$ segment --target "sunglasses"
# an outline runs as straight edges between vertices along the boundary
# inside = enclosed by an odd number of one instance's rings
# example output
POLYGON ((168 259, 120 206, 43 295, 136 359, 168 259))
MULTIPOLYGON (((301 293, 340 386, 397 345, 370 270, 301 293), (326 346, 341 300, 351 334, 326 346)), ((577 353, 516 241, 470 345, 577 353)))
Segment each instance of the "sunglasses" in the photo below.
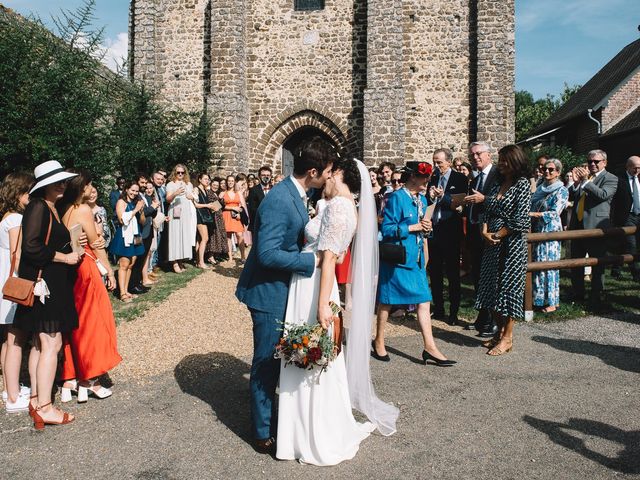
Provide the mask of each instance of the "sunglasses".
POLYGON ((186 173, 183 171, 176 171, 176 174, 179 175, 183 175, 186 173))
POLYGON ((392 179, 391 182, 393 184, 399 184, 402 182, 398 179, 392 179))
POLYGON ((552 172, 556 171, 556 169, 552 167, 545 167, 547 168, 542 168, 542 171, 547 172, 552 172))
POLYGON ((598 160, 590 159, 592 160, 588 160, 587 163, 592 164, 598 164, 604 160, 598 160))

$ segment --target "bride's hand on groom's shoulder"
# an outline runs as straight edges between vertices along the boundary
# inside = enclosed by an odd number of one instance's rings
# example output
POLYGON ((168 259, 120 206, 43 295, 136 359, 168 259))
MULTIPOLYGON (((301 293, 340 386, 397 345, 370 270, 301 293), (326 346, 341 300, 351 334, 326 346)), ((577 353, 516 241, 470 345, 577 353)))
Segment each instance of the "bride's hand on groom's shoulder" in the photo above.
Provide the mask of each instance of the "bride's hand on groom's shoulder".
POLYGON ((332 322, 334 314, 329 304, 318 305, 318 322, 324 327, 322 328, 328 329, 332 322))

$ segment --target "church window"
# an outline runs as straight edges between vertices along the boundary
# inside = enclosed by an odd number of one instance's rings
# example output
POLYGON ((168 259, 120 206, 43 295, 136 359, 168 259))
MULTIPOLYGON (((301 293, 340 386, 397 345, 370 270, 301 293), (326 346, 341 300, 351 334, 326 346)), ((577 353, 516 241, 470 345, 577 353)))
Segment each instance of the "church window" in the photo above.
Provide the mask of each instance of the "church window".
POLYGON ((325 6, 324 0, 294 0, 294 10, 299 11, 304 11, 323 10, 325 6))

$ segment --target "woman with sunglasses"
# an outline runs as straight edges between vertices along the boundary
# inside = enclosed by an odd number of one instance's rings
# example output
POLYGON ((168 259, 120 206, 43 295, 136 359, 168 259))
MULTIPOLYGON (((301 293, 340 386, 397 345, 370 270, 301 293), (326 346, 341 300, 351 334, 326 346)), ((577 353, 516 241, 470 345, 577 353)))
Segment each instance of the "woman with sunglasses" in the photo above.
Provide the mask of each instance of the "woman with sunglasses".
MULTIPOLYGON (((567 206, 569 195, 568 189, 564 186, 561 179, 562 163, 556 159, 548 159, 541 169, 543 181, 539 182, 536 190, 531 199, 531 207, 532 233, 563 231, 561 215, 567 206)), ((543 313, 551 313, 559 307, 559 270, 535 272, 533 276, 533 306, 540 308, 543 313)), ((561 254, 561 243, 557 241, 538 242, 533 249, 533 261, 551 261, 560 260, 561 254)))
POLYGON ((61 198, 66 188, 66 180, 77 175, 65 171, 58 161, 48 161, 36 166, 34 173, 37 182, 30 192, 30 200, 25 210, 22 222, 22 233, 19 277, 34 281, 41 278, 34 287, 34 301, 32 306, 18 305, 13 325, 19 329, 33 334, 36 347, 39 352, 36 369, 36 386, 32 385, 29 409, 36 429, 42 429, 47 425, 60 425, 69 423, 74 420, 74 416, 60 410, 52 405, 52 390, 58 362, 58 354, 62 346, 62 336, 78 327, 78 317, 74 302, 73 281, 75 274, 75 267, 81 259, 81 255, 72 251, 70 233, 61 221, 54 203, 61 198))
POLYGON ((182 273, 184 269, 183 260, 191 260, 196 241, 196 235, 197 225, 194 188, 190 180, 189 173, 185 165, 177 164, 171 172, 167 186, 167 200, 169 204, 168 215, 170 219, 169 223, 168 246, 168 259, 175 273, 182 273))

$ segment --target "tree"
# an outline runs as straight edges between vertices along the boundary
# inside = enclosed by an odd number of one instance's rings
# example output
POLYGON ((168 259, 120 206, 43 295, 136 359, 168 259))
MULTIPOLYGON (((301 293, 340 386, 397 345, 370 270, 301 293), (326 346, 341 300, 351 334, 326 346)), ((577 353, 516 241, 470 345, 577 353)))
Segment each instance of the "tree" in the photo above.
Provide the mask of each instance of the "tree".
POLYGON ((533 95, 527 91, 515 91, 516 131, 516 141, 521 141, 527 138, 528 133, 540 125, 546 120, 568 100, 580 87, 579 85, 570 86, 565 83, 560 98, 547 94, 543 99, 534 100, 533 95))

